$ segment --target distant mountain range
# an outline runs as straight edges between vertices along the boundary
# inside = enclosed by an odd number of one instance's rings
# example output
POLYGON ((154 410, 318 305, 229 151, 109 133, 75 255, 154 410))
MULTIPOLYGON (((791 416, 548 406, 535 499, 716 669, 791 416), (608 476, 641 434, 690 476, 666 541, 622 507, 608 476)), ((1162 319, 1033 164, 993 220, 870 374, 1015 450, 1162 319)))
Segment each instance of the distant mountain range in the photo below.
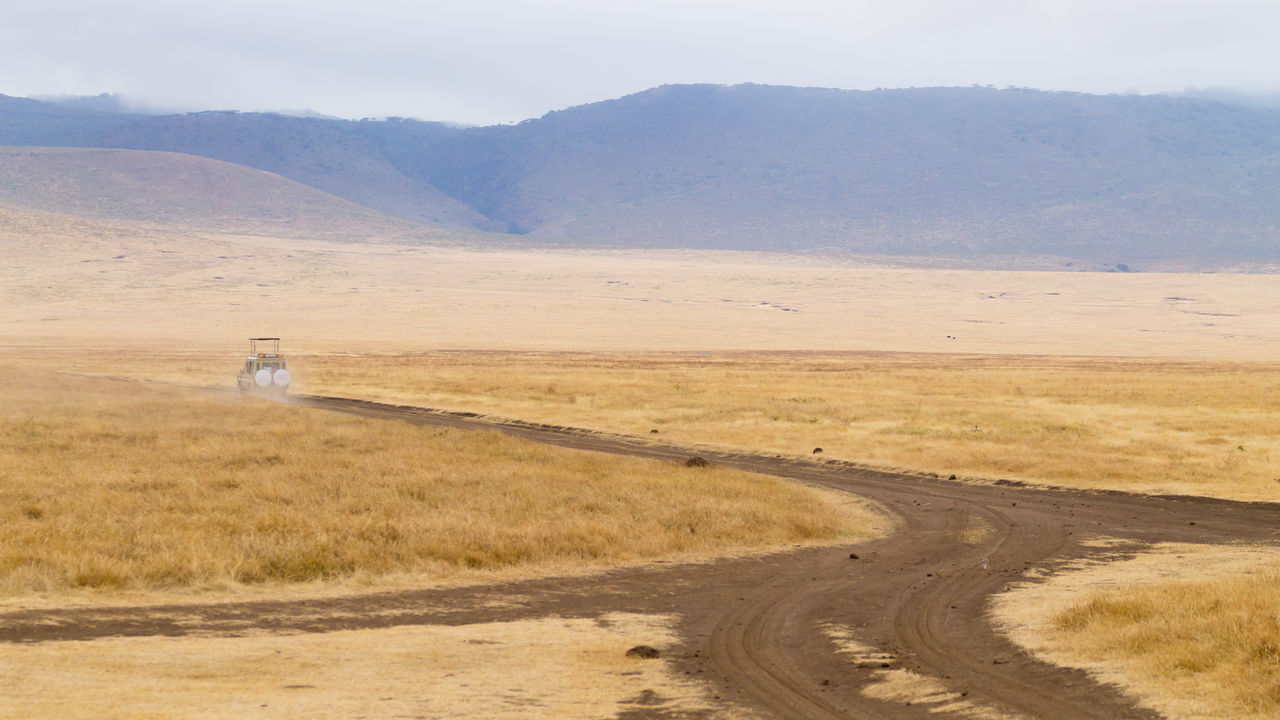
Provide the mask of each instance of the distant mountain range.
POLYGON ((184 153, 265 170, 374 210, 414 222, 464 229, 516 233, 551 240, 645 246, 817 251, 960 257, 995 255, 1055 256, 1138 267, 1170 261, 1276 259, 1280 256, 1280 110, 1185 97, 1092 95, 974 87, 857 91, 761 86, 663 86, 619 99, 561 110, 515 125, 471 128, 405 119, 353 121, 228 112, 157 116, 102 110, 100 103, 55 103, 0 96, 0 145, 116 148, 184 153))

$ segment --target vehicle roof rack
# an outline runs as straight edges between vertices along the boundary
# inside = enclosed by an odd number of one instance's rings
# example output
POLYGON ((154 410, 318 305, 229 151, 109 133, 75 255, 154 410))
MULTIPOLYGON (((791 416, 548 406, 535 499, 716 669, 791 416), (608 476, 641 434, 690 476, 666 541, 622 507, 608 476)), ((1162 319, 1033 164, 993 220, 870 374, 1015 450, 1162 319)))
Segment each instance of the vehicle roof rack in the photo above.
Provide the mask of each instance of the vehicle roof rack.
POLYGON ((255 338, 249 338, 250 342, 250 356, 279 356, 279 347, 280 337, 257 337, 255 338), (266 343, 272 343, 270 353, 266 352, 265 348, 261 353, 258 348, 259 342, 266 343))

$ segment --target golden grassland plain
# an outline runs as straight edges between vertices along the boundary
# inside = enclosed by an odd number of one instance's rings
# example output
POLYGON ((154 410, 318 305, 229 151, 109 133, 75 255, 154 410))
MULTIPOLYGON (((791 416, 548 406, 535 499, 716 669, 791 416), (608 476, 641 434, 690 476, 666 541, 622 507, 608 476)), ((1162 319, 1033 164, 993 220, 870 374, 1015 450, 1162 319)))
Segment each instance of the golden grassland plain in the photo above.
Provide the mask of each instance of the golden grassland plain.
POLYGON ((849 259, 762 253, 421 246, 272 238, 100 222, 0 208, 0 235, 8 254, 0 272, 0 355, 90 372, 119 372, 152 379, 224 384, 248 335, 284 335, 301 391, 390 400, 642 434, 654 428, 675 441, 801 454, 822 446, 828 455, 870 464, 970 476, 1007 477, 1067 485, 1271 500, 1280 486, 1274 433, 1280 352, 1280 288, 1273 275, 994 272, 875 266, 849 259), (655 351, 701 351, 715 354, 652 355, 655 351), (1040 359, 1047 355, 1091 356, 1095 359, 1040 359), (733 351, 780 351, 776 356, 733 351))
MULTIPOLYGON (((1276 422, 1280 370, 1280 288, 1271 275, 1112 274, 930 270, 837 258, 751 253, 420 246, 292 240, 114 224, 0 209, 0 240, 8 253, 0 271, 0 356, 15 364, 229 388, 246 335, 283 335, 301 391, 395 401, 640 434, 675 442, 798 454, 823 446, 825 457, 964 476, 1017 478, 1061 485, 1274 500, 1280 492, 1276 422)), ((1184 653, 1145 676, 1151 703, 1183 702, 1160 688, 1185 689, 1193 699, 1183 716, 1265 716, 1276 682, 1265 671, 1269 620, 1262 610, 1243 617, 1230 606, 1276 607, 1268 574, 1253 573, 1258 582, 1229 583, 1244 567, 1199 554, 1145 586, 1141 566, 1117 562, 1094 596, 1073 595, 1055 579, 1040 586, 1041 605, 1020 590, 1014 603, 1040 630, 1013 636, 1026 645, 1106 636, 1116 626, 1181 643, 1178 602, 1224 629, 1200 626, 1200 636, 1244 639, 1245 645, 1184 653), (1250 687, 1207 699, 1205 677, 1229 677, 1250 687)), ((387 433, 454 445, 474 463, 487 463, 496 443, 516 467, 541 467, 538 451, 491 438, 346 424, 358 421, 308 415, 297 422, 360 441, 387 433)), ((59 483, 70 481, 56 469, 80 456, 102 480, 129 443, 199 447, 198 438, 162 433, 113 438, 73 406, 64 430, 101 434, 95 458, 77 455, 74 447, 43 453, 59 483)), ((291 476, 272 484, 224 488, 229 497, 249 493, 255 532, 267 542, 275 519, 297 511, 279 500, 299 479, 291 476)), ((245 563, 224 565, 198 581, 179 552, 151 582, 232 583, 245 563)), ((211 397, 199 420, 294 412, 299 410, 250 402, 233 409, 211 397)), ((1132 653, 1054 660, 1132 669, 1160 641, 1133 642, 1132 653)), ((357 534, 396 523, 350 503, 356 522, 325 532, 357 534)), ((52 516, 25 496, 4 506, 24 528, 52 516)), ((186 503, 182 482, 150 466, 138 472, 186 503)), ((347 492, 340 473, 304 486, 322 499, 347 492)), ((574 473, 631 473, 611 461, 577 459, 574 473)), ((76 575, 27 571, 17 588, 39 581, 74 585, 76 575)), ((137 640, 119 668, 144 665, 156 650, 137 640)), ((50 666, 70 650, 60 645, 5 649, 49 653, 50 666)), ((111 569, 85 565, 85 580, 114 582, 111 569)), ((216 436, 236 447, 254 447, 215 421, 216 436)), ((219 682, 252 682, 215 669, 202 698, 219 682)), ((249 657, 259 648, 227 642, 218 652, 249 657)), ((394 655, 395 633, 363 636, 394 655)), ((144 495, 118 476, 120 503, 144 495)), ((294 450, 264 449, 241 458, 288 457, 294 450)), ((149 663, 158 674, 182 672, 177 663, 149 663)), ((454 670, 479 667, 476 655, 449 664, 454 670)), ((324 539, 311 528, 294 529, 292 538, 324 539)), ((588 563, 574 550, 556 563, 588 563)), ((96 642, 79 647, 87 653, 110 652, 96 642)), ((399 485, 373 491, 399 497, 399 485)), ((63 675, 73 692, 77 675, 63 675)))
POLYGON ((1164 545, 1146 553, 1118 561, 1085 565, 1018 588, 998 598, 993 613, 1013 639, 1052 663, 1084 668, 1106 682, 1117 683, 1152 708, 1171 718, 1280 718, 1280 551, 1276 547, 1164 545))
POLYGON ((673 617, 615 613, 596 618, 565 619, 553 617, 513 622, 337 631, 331 633, 209 638, 113 638, 84 643, 46 643, 5 647, 0 652, 0 718, 356 718, 602 718, 640 710, 657 715, 678 707, 679 717, 750 718, 754 715, 708 693, 706 686, 673 669, 665 660, 637 660, 624 656, 627 649, 643 642, 664 651, 678 642, 673 617))
POLYGON ((319 392, 471 410, 635 434, 657 429, 668 440, 768 452, 807 454, 821 446, 824 455, 872 465, 990 478, 1014 478, 1076 487, 1206 495, 1252 500, 1280 500, 1280 364, 1190 363, 995 357, 748 354, 668 357, 517 357, 438 354, 385 359, 372 363, 362 358, 325 357, 303 373, 319 392))
MULTIPOLYGON (((982 479, 1007 478, 1069 487, 1212 496, 1250 501, 1280 498, 1280 363, 846 353, 569 353, 455 351, 390 355, 334 354, 294 356, 292 366, 300 391, 467 411, 644 436, 657 429, 663 441, 804 456, 821 446, 824 456, 878 466, 982 479)), ((85 373, 119 374, 189 384, 228 386, 233 380, 234 358, 195 353, 41 351, 7 354, 20 362, 43 362, 85 373)))
POLYGON ((139 384, 77 378, 7 366, 0 378, 0 592, 5 594, 60 593, 77 589, 213 588, 234 584, 287 583, 411 572, 427 579, 478 571, 530 566, 595 568, 662 557, 695 557, 741 549, 865 538, 885 531, 885 521, 865 506, 831 501, 834 496, 760 475, 551 448, 491 433, 422 428, 396 422, 374 421, 262 401, 139 384))
POLYGON ((0 208, 0 243, 6 254, 0 269, 0 343, 82 345, 156 338, 171 344, 225 347, 250 335, 283 335, 300 351, 475 349, 652 351, 657 350, 829 350, 1183 357, 1270 361, 1280 357, 1280 295, 1274 275, 1024 272, 919 269, 868 263, 866 259, 743 252, 397 245, 354 236, 351 242, 287 239, 109 223, 0 208))
MULTIPOLYGON (((898 454, 873 455, 869 460, 932 469, 921 457, 983 457, 963 443, 979 445, 993 462, 1015 457, 1031 468, 1024 477, 1049 477, 1056 483, 1270 500, 1280 486, 1270 428, 1275 427, 1277 368, 1272 364, 1069 358, 984 357, 819 353, 607 354, 441 352, 398 355, 310 355, 295 359, 309 390, 473 410, 636 433, 655 426, 663 439, 804 454, 816 442, 830 455, 841 453, 844 434, 834 435, 822 415, 838 408, 880 416, 866 431, 877 442, 897 442, 898 454), (928 455, 928 445, 940 437, 962 441, 948 452, 928 455), (984 432, 964 432, 976 416, 984 432)), ((1085 666, 1171 717, 1280 717, 1280 663, 1271 653, 1280 619, 1275 549, 1176 547, 1151 556, 1072 573, 1014 594, 997 605, 1007 624, 1023 626, 1012 638, 1058 664, 1085 666)), ((899 673, 878 678, 867 692, 898 700, 950 698, 953 689, 931 678, 899 673)), ((152 371, 170 381, 228 385, 225 365, 191 354, 174 356, 152 371)), ((59 363, 89 371, 144 375, 133 354, 54 353, 59 363)), ((958 700, 950 710, 968 717, 998 717, 998 712, 958 700)), ((982 543, 990 529, 977 525, 956 534, 959 541, 982 543)), ((1007 472, 1005 465, 977 466, 986 478, 1007 472)))

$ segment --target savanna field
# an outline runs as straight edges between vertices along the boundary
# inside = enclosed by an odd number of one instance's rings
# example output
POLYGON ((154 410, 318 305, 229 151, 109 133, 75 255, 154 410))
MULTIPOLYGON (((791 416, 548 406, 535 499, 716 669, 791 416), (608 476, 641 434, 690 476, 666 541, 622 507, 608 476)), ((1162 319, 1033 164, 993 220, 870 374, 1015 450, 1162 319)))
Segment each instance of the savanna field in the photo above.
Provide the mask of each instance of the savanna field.
MULTIPOLYGON (((247 325, 281 329, 298 393, 350 397, 591 429, 676 445, 844 461, 977 483, 1006 480, 1065 487, 1264 501, 1280 500, 1280 375, 1272 339, 1279 324, 1267 276, 1130 275, 901 270, 745 254, 674 252, 657 255, 422 248, 288 241, 266 249, 251 238, 50 222, 41 234, 18 234, 0 314, 0 452, 0 592, 10 608, 307 596, 599 571, 658 560, 693 560, 884 536, 894 523, 865 504, 760 476, 556 450, 496 436, 337 416, 230 395, 247 325)), ((1061 665, 1127 664, 1126 688, 1182 697, 1227 676, 1243 684, 1186 717, 1275 717, 1276 668, 1265 659, 1276 576, 1260 572, 1237 585, 1200 582, 1190 569, 1142 583, 1124 573, 1046 610, 1037 636, 1062 642, 1061 665), (1149 656, 1173 629, 1190 626, 1183 611, 1194 613, 1204 643, 1179 644, 1175 662, 1149 656), (1096 649, 1089 637, 1155 638, 1096 649)), ((245 645, 209 674, 233 680, 261 647, 245 645)), ((462 640, 454 669, 498 662, 462 640)), ((370 636, 369 678, 383 675, 375 647, 395 647, 385 636, 370 636)), ((145 674, 159 648, 139 646, 128 672, 145 674)), ((978 546, 993 539, 987 527, 958 530, 956 540, 978 546)), ((561 668, 529 683, 551 688, 550 676, 578 676, 561 668)), ((124 670, 103 670, 101 688, 124 670)), ((89 705, 60 714, 94 716, 89 705)))
MULTIPOLYGON (((1256 501, 1280 500, 1280 401, 1280 366, 1259 362, 908 354, 731 352, 709 353, 578 353, 457 351, 383 355, 325 354, 294 356, 301 392, 407 404, 638 435, 657 430, 663 440, 733 449, 804 455, 821 446, 825 456, 876 466, 967 477, 975 480, 1010 479, 1061 486, 1169 494, 1188 494, 1256 501)), ((52 352, 43 354, 73 369, 199 385, 228 385, 228 370, 214 358, 189 354, 148 356, 144 361, 129 353, 52 352)))
POLYGON ((0 589, 7 595, 78 590, 221 588, 238 584, 293 583, 412 574, 427 580, 539 567, 572 570, 645 560, 875 536, 888 527, 870 508, 771 478, 714 468, 700 468, 550 448, 492 433, 421 428, 402 423, 360 419, 250 399, 136 383, 68 377, 9 368, 0 384, 6 401, 0 412, 0 508, 0 589))
MULTIPOLYGON (((783 83, 790 63, 857 53, 876 62, 820 63, 890 75, 904 47, 917 75, 948 39, 981 37, 982 62, 1018 57, 1025 78, 1048 77, 1024 48, 1077 55, 1053 91, 991 86, 856 89, 700 84, 609 91, 608 64, 590 68, 605 100, 494 119, 337 117, 374 103, 428 102, 427 113, 478 112, 485 84, 465 74, 507 51, 522 54, 522 88, 507 103, 539 103, 539 59, 629 52, 610 12, 446 12, 386 8, 399 23, 332 23, 359 61, 309 90, 306 76, 334 58, 301 57, 333 43, 278 42, 271 69, 244 49, 276 35, 324 40, 325 7, 299 17, 263 8, 249 25, 128 11, 14 14, 9 74, 30 91, 79 92, 76 82, 129 78, 130 68, 93 43, 48 42, 108 26, 161 44, 201 27, 181 53, 221 52, 198 83, 177 100, 136 78, 125 95, 0 97, 0 720, 201 720, 399 718, 526 720, 767 720, 771 718, 1280 720, 1280 266, 1276 246, 1280 113, 1241 81, 1274 47, 1262 7, 1164 8, 1154 24, 1122 3, 993 18, 971 7, 925 22, 886 10, 827 11, 820 24, 748 9, 728 22, 704 8, 627 26, 733 67, 735 44, 759 60, 751 32, 799 52, 771 55, 783 83), (287 397, 237 393, 246 341, 278 338, 293 380, 287 397), (292 77, 254 102, 313 111, 181 110, 275 79, 292 77), (453 92, 438 94, 425 53, 451 58, 453 92), (1092 72, 1105 84, 1187 89, 1071 92, 1092 72), (1162 48, 1108 58, 1105 37, 1162 48), (407 67, 416 93, 396 93, 407 67), (1216 82, 1191 84, 1184 64, 1216 82)), ((978 67, 953 51, 937 65, 960 77, 978 67)), ((543 78, 573 96, 573 71, 543 78)))
MULTIPOLYGON (((246 584, 483 577, 516 569, 568 572, 638 561, 873 536, 891 527, 873 511, 766 478, 548 449, 486 433, 435 430, 335 416, 174 385, 229 387, 226 364, 193 352, 137 360, 136 353, 47 351, 70 371, 159 381, 123 382, 14 370, 6 381, 5 431, 7 462, 4 587, 10 596, 184 588, 210 592, 246 584)), ((435 352, 403 354, 301 354, 291 358, 300 392, 362 398, 583 427, 689 445, 805 456, 822 446, 822 457, 981 481, 1001 478, 1072 487, 1205 495, 1263 502, 1280 496, 1280 449, 1273 433, 1280 411, 1271 399, 1280 371, 1266 363, 892 354, 435 352)), ((1203 582, 1172 576, 1127 587, 1122 578, 1053 610, 1040 632, 1066 648, 1062 662, 1124 662, 1130 681, 1175 698, 1204 681, 1216 684, 1222 717, 1273 717, 1280 707, 1280 668, 1266 650, 1280 618, 1272 601, 1280 576, 1264 566, 1247 577, 1203 582)), ((964 542, 984 543, 987 530, 975 526, 956 536, 964 542)))

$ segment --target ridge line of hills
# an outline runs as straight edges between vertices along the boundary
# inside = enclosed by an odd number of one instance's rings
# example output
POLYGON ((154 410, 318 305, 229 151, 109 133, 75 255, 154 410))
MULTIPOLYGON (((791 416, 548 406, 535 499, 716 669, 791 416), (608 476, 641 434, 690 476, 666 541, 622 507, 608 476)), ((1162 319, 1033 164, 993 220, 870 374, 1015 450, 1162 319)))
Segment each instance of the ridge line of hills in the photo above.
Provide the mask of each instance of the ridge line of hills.
MULTIPOLYGON (((952 257, 1051 256, 1138 267, 1173 263, 1275 261, 1280 247, 1280 111, 1183 97, 1094 95, 975 87, 856 91, 750 85, 670 85, 613 100, 568 108, 514 125, 471 127, 404 119, 350 120, 231 112, 149 116, 0 96, 0 142, 2 146, 104 148, 182 153, 267 171, 372 210, 414 223, 471 231, 504 232, 544 239, 643 247, 683 247, 952 257)), ((40 194, 22 183, 20 168, 0 168, 0 198, 27 193, 27 202, 40 203, 40 194)), ((295 210, 334 211, 289 192, 295 210)), ((133 167, 131 172, 164 176, 163 162, 153 168, 133 167)), ((224 182, 252 184, 249 177, 229 173, 224 182)), ((128 193, 127 182, 114 201, 119 209, 128 193)), ((200 204, 194 191, 183 202, 200 204)))

